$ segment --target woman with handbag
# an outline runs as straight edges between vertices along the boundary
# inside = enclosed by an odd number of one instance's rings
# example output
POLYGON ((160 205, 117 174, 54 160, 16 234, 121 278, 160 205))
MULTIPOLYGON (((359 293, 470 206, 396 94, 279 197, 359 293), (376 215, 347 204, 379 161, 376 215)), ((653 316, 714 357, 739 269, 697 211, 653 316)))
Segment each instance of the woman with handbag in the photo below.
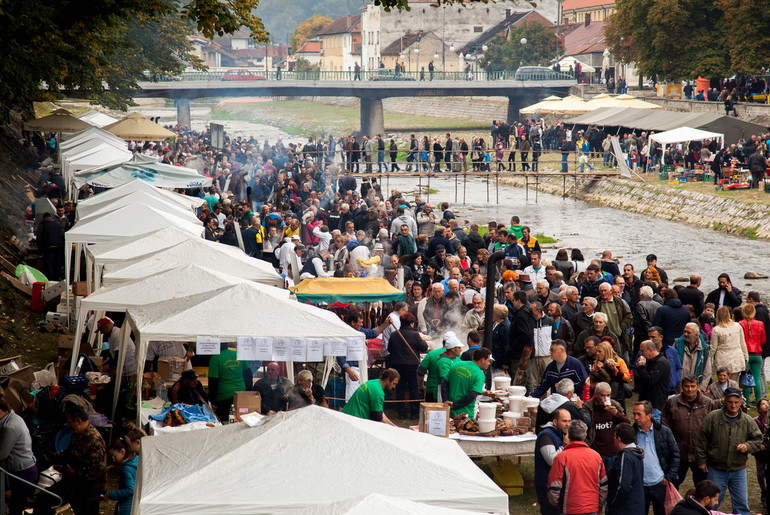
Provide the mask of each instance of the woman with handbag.
MULTIPOLYGON (((388 348, 389 354, 389 366, 398 371, 401 378, 396 388, 396 400, 404 401, 406 391, 409 391, 409 409, 412 418, 418 418, 419 413, 417 371, 420 361, 419 353, 427 352, 428 347, 416 327, 416 317, 410 313, 400 316, 401 326, 390 338, 388 348)), ((400 420, 407 418, 407 403, 401 402, 397 405, 400 420)))
POLYGON ((763 323, 755 319, 756 311, 754 305, 746 303, 742 308, 743 318, 739 323, 743 331, 745 341, 749 357, 747 370, 752 374, 754 382, 753 386, 755 398, 753 402, 750 402, 750 398, 752 387, 747 384, 743 389, 743 394, 749 406, 754 406, 762 397, 761 372, 763 360, 762 355, 762 346, 766 338, 765 329, 763 323))
POLYGON ((733 320, 732 310, 728 306, 723 306, 718 309, 716 314, 717 324, 712 330, 710 345, 710 356, 713 368, 726 367, 730 379, 737 381, 741 372, 745 371, 749 358, 742 327, 733 320))

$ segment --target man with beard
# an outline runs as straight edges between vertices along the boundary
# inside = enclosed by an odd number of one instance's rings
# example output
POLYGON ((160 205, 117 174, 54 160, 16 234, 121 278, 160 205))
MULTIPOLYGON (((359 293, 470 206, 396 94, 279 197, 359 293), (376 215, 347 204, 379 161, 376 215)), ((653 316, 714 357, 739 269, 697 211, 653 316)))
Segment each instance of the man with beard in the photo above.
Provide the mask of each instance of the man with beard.
POLYGON ((379 379, 373 379, 361 385, 346 404, 342 411, 347 414, 360 418, 384 423, 390 425, 395 426, 384 413, 384 408, 385 392, 394 390, 398 383, 400 378, 399 374, 395 369, 387 368, 381 375, 379 379))

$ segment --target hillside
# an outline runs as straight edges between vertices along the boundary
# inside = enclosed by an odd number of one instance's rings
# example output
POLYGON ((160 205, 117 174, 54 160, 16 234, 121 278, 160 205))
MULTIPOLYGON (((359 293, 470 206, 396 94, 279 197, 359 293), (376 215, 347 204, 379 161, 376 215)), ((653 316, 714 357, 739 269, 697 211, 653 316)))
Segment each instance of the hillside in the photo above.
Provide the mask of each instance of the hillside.
POLYGON ((255 12, 257 16, 261 17, 273 43, 287 43, 290 35, 300 23, 311 16, 318 14, 334 18, 358 13, 365 0, 292 0, 288 9, 286 0, 261 0, 255 12))

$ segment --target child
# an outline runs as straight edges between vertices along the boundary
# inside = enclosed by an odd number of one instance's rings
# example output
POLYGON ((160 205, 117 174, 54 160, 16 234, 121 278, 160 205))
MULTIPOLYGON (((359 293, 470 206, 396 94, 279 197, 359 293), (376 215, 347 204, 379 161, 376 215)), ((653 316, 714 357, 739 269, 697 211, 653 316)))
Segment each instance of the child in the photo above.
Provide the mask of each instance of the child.
POLYGON ((594 165, 590 161, 590 156, 586 153, 582 153, 579 158, 579 170, 582 174, 585 170, 586 165, 590 170, 590 171, 594 171, 594 165))
POLYGON ((118 501, 115 510, 115 515, 130 515, 132 510, 132 505, 138 462, 139 457, 135 452, 131 442, 126 435, 112 442, 109 451, 110 457, 115 464, 121 467, 119 483, 119 489, 110 491, 103 497, 118 501))

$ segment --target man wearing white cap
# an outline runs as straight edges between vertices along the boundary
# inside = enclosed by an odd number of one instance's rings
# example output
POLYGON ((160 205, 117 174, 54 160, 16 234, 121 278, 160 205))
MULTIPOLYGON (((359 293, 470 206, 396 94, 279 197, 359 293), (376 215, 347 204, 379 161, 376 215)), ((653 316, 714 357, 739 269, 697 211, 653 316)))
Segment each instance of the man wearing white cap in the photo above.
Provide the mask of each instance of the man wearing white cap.
MULTIPOLYGON (((454 332, 449 331, 444 334, 443 341, 445 350, 439 357, 437 364, 438 383, 445 379, 450 369, 460 361, 460 356, 462 353, 462 344, 454 332)), ((439 402, 443 401, 439 398, 439 402)))

